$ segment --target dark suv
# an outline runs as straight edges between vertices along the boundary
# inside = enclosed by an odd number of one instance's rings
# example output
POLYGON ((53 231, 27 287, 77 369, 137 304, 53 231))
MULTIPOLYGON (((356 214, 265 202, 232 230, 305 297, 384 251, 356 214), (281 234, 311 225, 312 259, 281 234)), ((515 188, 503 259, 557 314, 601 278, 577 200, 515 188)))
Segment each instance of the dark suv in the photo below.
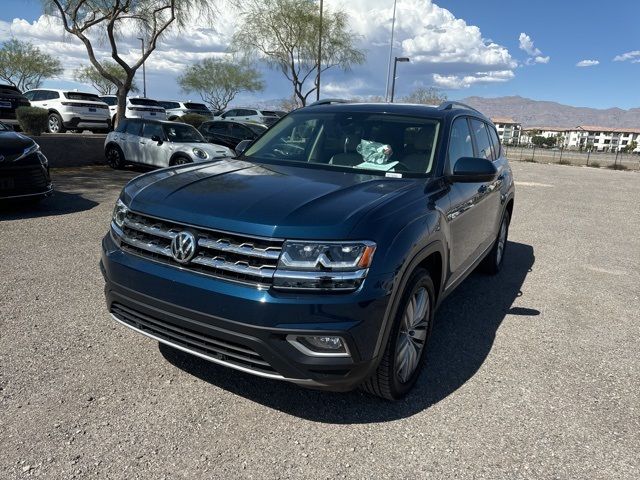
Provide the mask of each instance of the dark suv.
POLYGON ((418 378, 437 306, 477 266, 496 274, 503 262, 514 198, 512 173, 491 120, 469 107, 450 101, 438 107, 395 104, 320 103, 292 112, 259 138, 236 159, 169 168, 137 177, 125 187, 114 209, 110 230, 103 240, 102 270, 105 277, 107 307, 115 320, 151 338, 219 364, 265 377, 334 390, 348 390, 359 386, 384 398, 395 399, 407 393, 418 378))
POLYGON ((16 110, 20 107, 26 107, 30 106, 30 103, 26 97, 22 94, 18 88, 12 85, 0 84, 0 121, 15 128, 19 127, 19 123, 16 114, 16 110))

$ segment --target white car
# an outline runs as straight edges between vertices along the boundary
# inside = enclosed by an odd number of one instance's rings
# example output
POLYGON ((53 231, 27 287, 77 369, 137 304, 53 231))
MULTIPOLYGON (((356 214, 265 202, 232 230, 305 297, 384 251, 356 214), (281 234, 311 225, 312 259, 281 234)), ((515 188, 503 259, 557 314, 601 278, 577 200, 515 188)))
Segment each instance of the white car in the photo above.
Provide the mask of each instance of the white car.
POLYGON ((104 147, 107 164, 114 168, 121 168, 128 163, 134 163, 162 167, 234 157, 235 152, 224 146, 208 143, 202 135, 193 126, 179 122, 144 119, 126 118, 120 121, 116 129, 107 135, 104 147))
POLYGON ((213 119, 213 113, 209 110, 205 104, 201 103, 186 101, 188 102, 168 101, 159 100, 158 102, 166 111, 168 121, 169 120, 174 120, 186 114, 196 114, 204 116, 209 119, 213 119))
POLYGON ((215 119, 220 119, 240 121, 248 121, 263 124, 269 126, 273 124, 279 120, 280 116, 274 111, 261 110, 244 108, 235 108, 227 111, 215 119))
MULTIPOLYGON (((127 97, 126 106, 125 117, 130 118, 148 118, 152 119, 165 120, 167 117, 165 109, 155 100, 142 97, 127 97)), ((117 111, 117 95, 103 95, 99 97, 109 106, 112 125, 115 124, 115 119, 117 111)))
POLYGON ((31 106, 43 108, 49 110, 48 129, 49 133, 62 133, 68 130, 86 130, 106 132, 110 126, 110 116, 108 106, 95 94, 74 91, 54 89, 39 89, 28 90, 24 95, 30 102, 31 106))

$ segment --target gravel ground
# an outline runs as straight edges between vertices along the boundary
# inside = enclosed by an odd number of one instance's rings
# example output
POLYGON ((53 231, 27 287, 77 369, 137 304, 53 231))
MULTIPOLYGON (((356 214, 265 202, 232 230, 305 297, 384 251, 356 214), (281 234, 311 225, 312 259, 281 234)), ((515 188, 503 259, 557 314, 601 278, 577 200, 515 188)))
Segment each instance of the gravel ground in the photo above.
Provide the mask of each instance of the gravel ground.
POLYGON ((0 478, 107 478, 111 479, 280 478, 339 478, 636 479, 640 477, 640 286, 640 174, 563 166, 514 163, 518 195, 504 269, 498 277, 470 276, 439 310, 425 370, 414 392, 402 402, 389 403, 358 392, 343 394, 318 392, 250 376, 177 353, 112 322, 106 312, 98 263, 100 247, 119 188, 136 172, 114 172, 100 167, 54 171, 58 194, 34 209, 0 210, 0 478))

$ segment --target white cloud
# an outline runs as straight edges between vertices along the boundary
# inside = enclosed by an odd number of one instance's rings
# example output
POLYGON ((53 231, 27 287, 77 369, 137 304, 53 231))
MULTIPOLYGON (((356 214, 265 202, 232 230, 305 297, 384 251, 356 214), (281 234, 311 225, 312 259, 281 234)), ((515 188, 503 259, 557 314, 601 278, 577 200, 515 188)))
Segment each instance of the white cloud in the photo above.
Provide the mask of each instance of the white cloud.
MULTIPOLYGON (((432 0, 398 0, 396 28, 393 56, 410 56, 412 63, 399 65, 396 89, 398 95, 405 95, 416 84, 436 84, 446 88, 465 88, 472 85, 511 80, 518 65, 507 48, 483 37, 480 29, 456 17, 449 11, 434 4, 432 0)), ((351 28, 359 37, 359 45, 367 52, 367 63, 345 74, 335 69, 323 75, 323 95, 384 95, 388 61, 393 2, 388 0, 325 0, 325 9, 342 9, 349 15, 351 28)), ((175 79, 185 67, 201 59, 214 55, 225 55, 232 35, 239 19, 237 8, 221 5, 215 22, 199 17, 193 20, 185 31, 170 30, 146 64, 151 95, 157 95, 158 89, 173 96, 179 92, 175 79)), ((37 46, 60 59, 66 69, 61 80, 72 81, 73 72, 79 65, 88 63, 85 47, 73 36, 64 34, 59 20, 44 15, 31 22, 17 18, 10 21, 0 21, 0 38, 14 37, 33 42, 37 46)), ((290 86, 279 72, 264 69, 267 90, 261 97, 283 97, 289 95, 290 86)), ((122 56, 130 63, 140 57, 140 44, 136 30, 124 28, 119 43, 122 56)), ((94 37, 98 58, 110 58, 110 50, 105 41, 94 37)))
POLYGON ((542 64, 547 64, 550 60, 550 56, 544 56, 540 49, 535 46, 533 41, 530 36, 523 32, 519 36, 519 48, 528 54, 529 56, 525 62, 525 65, 542 64))
POLYGON ((581 60, 583 61, 579 61, 576 65, 578 67, 587 67, 596 66, 600 64, 601 63, 597 60, 581 60))
POLYGON ((631 51, 614 57, 613 61, 620 62, 626 61, 630 61, 633 63, 640 63, 640 50, 634 50, 636 51, 631 51))

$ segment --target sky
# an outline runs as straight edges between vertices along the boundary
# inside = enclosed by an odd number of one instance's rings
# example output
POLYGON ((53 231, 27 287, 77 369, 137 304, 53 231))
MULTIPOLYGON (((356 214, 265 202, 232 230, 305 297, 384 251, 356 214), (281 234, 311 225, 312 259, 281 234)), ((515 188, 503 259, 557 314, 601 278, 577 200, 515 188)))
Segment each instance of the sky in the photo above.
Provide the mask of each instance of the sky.
MULTIPOLYGON (((396 34, 393 55, 410 57, 410 62, 397 65, 396 96, 400 97, 419 87, 438 86, 451 100, 472 96, 492 97, 517 95, 538 100, 548 100, 576 106, 633 108, 640 106, 640 36, 637 32, 637 22, 640 17, 640 2, 636 0, 610 0, 605 3, 592 0, 539 0, 535 2, 484 0, 397 0, 396 34)), ((325 9, 346 11, 357 45, 366 52, 366 62, 347 72, 332 70, 323 75, 322 97, 384 96, 389 55, 393 0, 325 0, 325 9)), ((181 92, 176 79, 186 66, 210 56, 224 56, 239 18, 235 9, 221 4, 217 17, 211 20, 195 15, 187 30, 179 32, 174 29, 167 34, 147 63, 147 96, 159 99, 196 99, 198 95, 181 92)), ((0 0, 0 43, 12 38, 27 40, 62 61, 65 71, 60 78, 46 80, 44 86, 91 91, 91 87, 73 82, 73 70, 87 61, 85 46, 64 33, 58 20, 43 15, 41 0, 0 0)), ((266 90, 257 94, 239 96, 234 103, 243 105, 291 97, 291 88, 281 73, 262 66, 266 90)), ((124 30, 119 41, 126 60, 135 60, 140 48, 136 32, 124 30)), ((99 56, 108 57, 108 50, 98 45, 99 56)))

